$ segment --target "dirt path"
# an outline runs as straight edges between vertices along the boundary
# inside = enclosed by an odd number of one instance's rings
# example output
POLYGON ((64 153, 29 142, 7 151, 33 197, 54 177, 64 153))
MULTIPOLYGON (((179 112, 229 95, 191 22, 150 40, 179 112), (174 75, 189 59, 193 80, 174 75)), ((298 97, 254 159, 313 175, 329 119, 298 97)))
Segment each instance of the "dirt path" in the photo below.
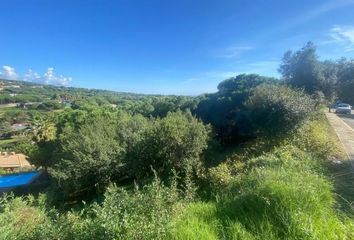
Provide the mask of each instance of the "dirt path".
POLYGON ((339 139, 343 145, 344 149, 347 154, 348 158, 351 162, 352 167, 354 168, 354 129, 346 122, 335 114, 333 113, 326 113, 326 115, 331 125, 337 134, 339 139))

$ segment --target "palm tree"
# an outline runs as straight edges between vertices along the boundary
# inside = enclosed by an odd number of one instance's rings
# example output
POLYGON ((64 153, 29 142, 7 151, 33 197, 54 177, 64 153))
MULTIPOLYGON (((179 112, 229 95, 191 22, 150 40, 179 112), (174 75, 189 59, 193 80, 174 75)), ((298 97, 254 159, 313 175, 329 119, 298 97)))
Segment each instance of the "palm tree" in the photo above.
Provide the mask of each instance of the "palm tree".
POLYGON ((32 140, 36 142, 36 143, 41 142, 46 142, 54 139, 56 130, 55 124, 48 119, 43 117, 35 117, 33 121, 32 132, 32 140))

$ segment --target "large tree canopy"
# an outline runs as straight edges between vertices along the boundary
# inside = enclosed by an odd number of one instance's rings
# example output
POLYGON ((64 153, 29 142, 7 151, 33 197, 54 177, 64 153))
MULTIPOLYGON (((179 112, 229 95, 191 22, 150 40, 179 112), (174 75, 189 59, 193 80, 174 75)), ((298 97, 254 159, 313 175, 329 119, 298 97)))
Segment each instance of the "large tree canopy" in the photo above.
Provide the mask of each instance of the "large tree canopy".
POLYGON ((255 74, 242 74, 235 77, 225 80, 218 85, 218 92, 206 95, 200 102, 196 111, 197 115, 204 121, 213 125, 219 138, 225 143, 229 143, 241 140, 244 137, 248 135, 250 130, 248 121, 245 115, 244 108, 244 102, 246 101, 253 89, 259 85, 269 83, 276 83, 277 79, 262 76, 255 74))
POLYGON ((342 59, 338 61, 338 96, 340 100, 347 102, 353 105, 354 105, 354 60, 350 60, 342 59))
POLYGON ((323 77, 321 70, 321 65, 316 54, 316 47, 312 42, 308 42, 303 48, 293 53, 292 51, 288 51, 285 53, 280 66, 279 71, 282 75, 285 81, 290 85, 294 87, 301 88, 305 89, 306 92, 311 94, 317 91, 322 91, 323 77))

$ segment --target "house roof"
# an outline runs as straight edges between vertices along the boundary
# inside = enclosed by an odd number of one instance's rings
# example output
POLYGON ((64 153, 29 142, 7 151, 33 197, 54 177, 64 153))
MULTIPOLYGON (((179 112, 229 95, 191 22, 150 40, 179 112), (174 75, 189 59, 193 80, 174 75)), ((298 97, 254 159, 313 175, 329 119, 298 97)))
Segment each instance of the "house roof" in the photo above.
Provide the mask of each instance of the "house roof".
POLYGON ((26 155, 22 154, 7 153, 3 153, 1 154, 0 155, 0 168, 15 168, 26 167, 30 167, 31 165, 28 161, 26 155))

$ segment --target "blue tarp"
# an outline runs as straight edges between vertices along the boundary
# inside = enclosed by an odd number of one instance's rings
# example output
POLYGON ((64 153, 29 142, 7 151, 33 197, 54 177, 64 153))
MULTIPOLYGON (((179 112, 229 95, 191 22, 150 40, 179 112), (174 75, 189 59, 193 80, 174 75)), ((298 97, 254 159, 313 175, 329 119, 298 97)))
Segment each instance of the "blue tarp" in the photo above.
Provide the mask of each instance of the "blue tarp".
POLYGON ((10 188, 19 186, 26 185, 32 182, 36 177, 40 175, 40 172, 38 171, 34 171, 32 172, 20 173, 8 175, 4 175, 0 176, 0 188, 10 188))

